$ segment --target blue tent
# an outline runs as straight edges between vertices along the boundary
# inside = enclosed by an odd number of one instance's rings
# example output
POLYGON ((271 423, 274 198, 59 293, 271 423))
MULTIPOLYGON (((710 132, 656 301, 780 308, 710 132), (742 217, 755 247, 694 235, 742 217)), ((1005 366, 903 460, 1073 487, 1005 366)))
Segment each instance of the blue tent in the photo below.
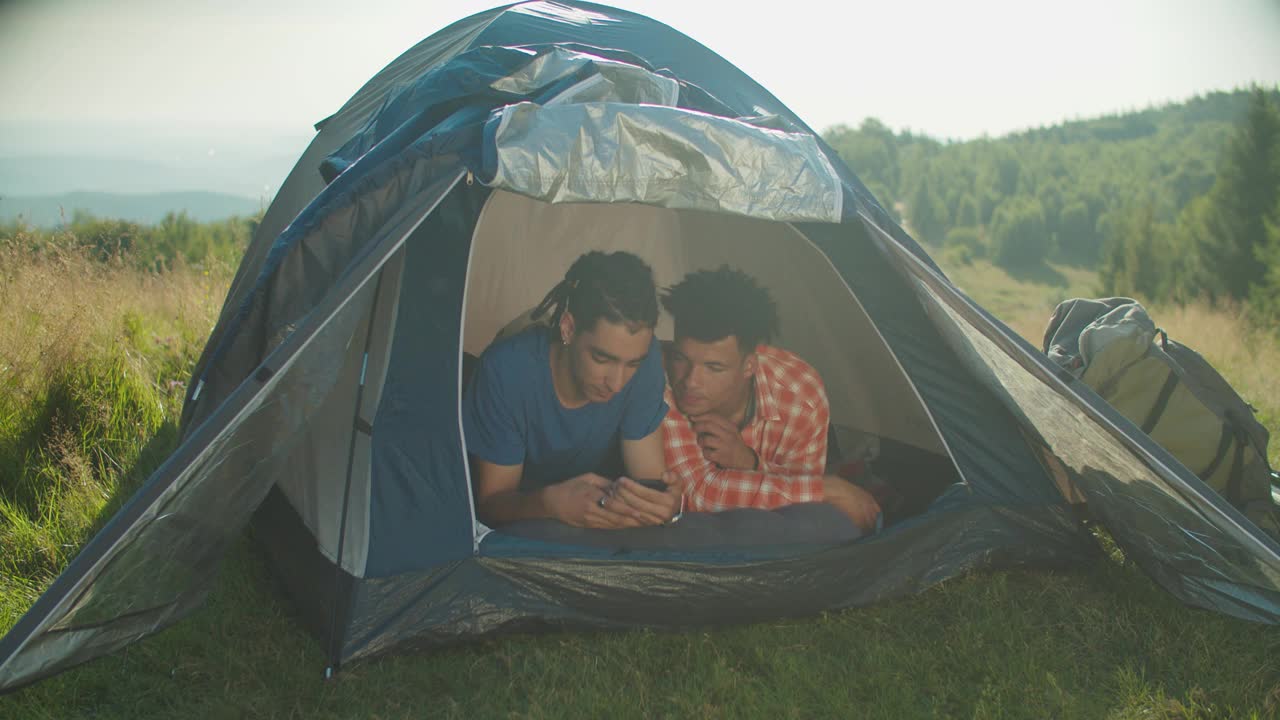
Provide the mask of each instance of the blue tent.
POLYGON ((526 2, 474 15, 432 35, 390 64, 325 121, 270 207, 248 250, 189 387, 182 444, 0 642, 0 691, 18 687, 131 643, 187 615, 205 598, 227 547, 249 523, 293 599, 330 654, 331 666, 403 648, 533 628, 692 626, 815 613, 905 595, 974 568, 1073 564, 1099 555, 1087 524, 1097 521, 1161 585, 1185 602, 1263 623, 1280 621, 1280 547, 1116 412, 954 287, 819 136, 758 84, 699 43, 641 15, 581 2, 526 2), (825 376, 835 425, 881 446, 880 472, 910 500, 911 509, 874 537, 848 543, 774 542, 749 537, 698 547, 597 535, 571 543, 488 529, 475 518, 459 414, 464 359, 481 351, 503 323, 537 300, 573 257, 588 248, 627 248, 647 258, 665 283, 692 269, 728 261, 771 286, 783 309, 783 343, 809 360, 825 376))

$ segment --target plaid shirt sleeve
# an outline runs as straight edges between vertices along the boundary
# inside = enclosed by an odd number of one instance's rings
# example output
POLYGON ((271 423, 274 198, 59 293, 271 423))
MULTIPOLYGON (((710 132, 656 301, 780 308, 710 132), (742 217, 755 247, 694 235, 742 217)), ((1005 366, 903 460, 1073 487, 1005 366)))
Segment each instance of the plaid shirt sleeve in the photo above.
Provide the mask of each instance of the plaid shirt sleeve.
POLYGON ((664 422, 666 466, 684 482, 690 510, 712 512, 745 507, 772 509, 796 503, 823 501, 822 479, 825 469, 829 407, 820 381, 815 377, 785 378, 778 389, 778 418, 759 421, 744 431, 744 438, 760 458, 759 469, 752 471, 722 468, 704 457, 690 422, 677 408, 668 388, 667 395, 669 410, 664 422))
POLYGON ((782 436, 773 454, 760 454, 760 470, 767 474, 780 474, 803 479, 792 481, 798 483, 817 484, 802 494, 807 499, 796 500, 792 502, 822 501, 823 497, 821 478, 825 474, 829 423, 829 406, 823 389, 820 384, 815 387, 805 387, 806 392, 798 395, 792 402, 790 408, 782 410, 782 436))

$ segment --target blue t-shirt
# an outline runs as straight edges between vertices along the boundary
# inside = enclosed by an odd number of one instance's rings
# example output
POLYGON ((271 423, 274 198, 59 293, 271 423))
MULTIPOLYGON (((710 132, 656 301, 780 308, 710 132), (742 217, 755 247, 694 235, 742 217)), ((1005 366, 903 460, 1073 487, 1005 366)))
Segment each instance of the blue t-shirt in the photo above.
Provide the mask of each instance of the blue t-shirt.
POLYGON ((591 402, 575 409, 564 408, 556 395, 551 375, 549 337, 546 328, 535 327, 494 343, 484 352, 464 394, 462 406, 463 427, 468 453, 498 465, 524 465, 520 489, 537 489, 586 472, 599 472, 620 439, 637 440, 648 436, 661 425, 668 408, 664 400, 664 379, 659 342, 654 338, 645 359, 624 388, 605 403, 591 402))

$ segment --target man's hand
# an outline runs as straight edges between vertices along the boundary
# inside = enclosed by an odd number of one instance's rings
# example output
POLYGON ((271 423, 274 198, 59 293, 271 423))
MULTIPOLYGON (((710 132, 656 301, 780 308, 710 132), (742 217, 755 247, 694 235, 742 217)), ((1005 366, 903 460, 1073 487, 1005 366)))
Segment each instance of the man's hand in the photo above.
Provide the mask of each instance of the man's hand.
POLYGON ((699 445, 705 458, 723 468, 751 471, 757 468, 757 457, 753 450, 743 441, 739 429, 728 420, 720 416, 709 413, 691 417, 692 427, 697 436, 699 445))
POLYGON ((543 499, 550 516, 569 525, 586 528, 609 529, 640 526, 642 515, 627 504, 615 501, 611 503, 606 500, 613 484, 608 478, 592 473, 587 473, 547 487, 543 491, 543 499))
POLYGON ((864 534, 871 532, 874 528, 877 516, 882 510, 872 495, 861 488, 837 476, 829 475, 823 477, 823 489, 826 502, 830 503, 850 518, 864 534))
POLYGON ((612 493, 606 502, 607 508, 616 509, 624 505, 639 515, 635 516, 645 525, 660 525, 668 522, 681 511, 684 488, 682 481, 671 472, 664 472, 662 479, 667 485, 667 490, 661 491, 650 489, 627 477, 621 477, 615 482, 612 493))

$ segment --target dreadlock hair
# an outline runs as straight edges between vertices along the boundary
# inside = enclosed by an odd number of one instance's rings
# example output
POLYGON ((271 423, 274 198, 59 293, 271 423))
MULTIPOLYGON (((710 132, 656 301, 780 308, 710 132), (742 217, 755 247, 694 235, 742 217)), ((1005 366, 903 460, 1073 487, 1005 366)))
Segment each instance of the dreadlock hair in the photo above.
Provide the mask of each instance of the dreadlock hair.
POLYGON ((571 310, 578 330, 590 330, 594 328, 598 319, 603 318, 615 323, 655 328, 658 317, 658 306, 652 268, 636 255, 622 251, 610 253, 591 251, 582 255, 571 265, 562 281, 551 290, 533 312, 532 319, 537 320, 551 312, 550 324, 555 332, 564 311, 571 310))
POLYGON ((777 307, 769 291, 744 272, 723 265, 715 270, 701 270, 690 273, 677 284, 665 290, 662 297, 662 305, 674 318, 676 338, 687 337, 704 342, 714 342, 730 336, 736 336, 741 353, 748 354, 760 344, 770 342, 780 329, 777 307))

